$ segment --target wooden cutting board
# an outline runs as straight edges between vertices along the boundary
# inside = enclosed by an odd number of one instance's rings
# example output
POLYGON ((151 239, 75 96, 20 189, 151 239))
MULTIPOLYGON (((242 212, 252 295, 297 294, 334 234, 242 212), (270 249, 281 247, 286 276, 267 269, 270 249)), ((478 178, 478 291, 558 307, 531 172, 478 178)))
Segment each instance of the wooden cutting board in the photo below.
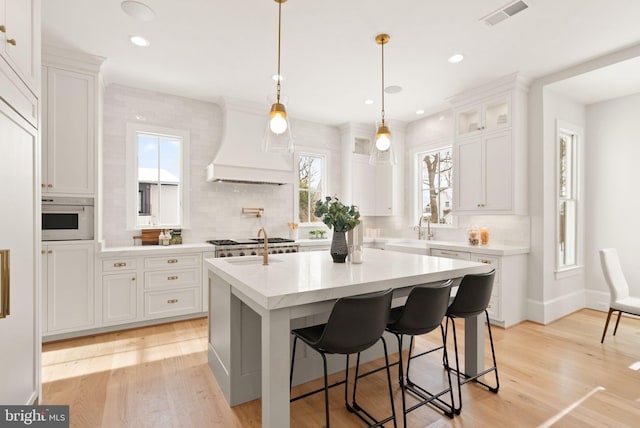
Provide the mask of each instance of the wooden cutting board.
POLYGON ((162 229, 144 229, 141 231, 142 239, 142 245, 158 245, 158 238, 160 234, 161 230, 162 229))

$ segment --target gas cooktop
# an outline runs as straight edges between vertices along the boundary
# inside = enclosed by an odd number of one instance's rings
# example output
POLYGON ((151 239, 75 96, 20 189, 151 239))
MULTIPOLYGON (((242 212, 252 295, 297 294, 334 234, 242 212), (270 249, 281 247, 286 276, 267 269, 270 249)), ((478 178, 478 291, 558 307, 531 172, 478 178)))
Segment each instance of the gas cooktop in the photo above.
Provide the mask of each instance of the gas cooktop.
MULTIPOLYGON (((243 245, 254 244, 264 244, 264 238, 250 238, 248 239, 239 239, 235 240, 225 239, 212 240, 206 241, 209 243, 218 246, 243 245)), ((285 243, 292 243, 296 241, 286 238, 281 238, 277 237, 275 238, 268 238, 268 244, 285 243)))

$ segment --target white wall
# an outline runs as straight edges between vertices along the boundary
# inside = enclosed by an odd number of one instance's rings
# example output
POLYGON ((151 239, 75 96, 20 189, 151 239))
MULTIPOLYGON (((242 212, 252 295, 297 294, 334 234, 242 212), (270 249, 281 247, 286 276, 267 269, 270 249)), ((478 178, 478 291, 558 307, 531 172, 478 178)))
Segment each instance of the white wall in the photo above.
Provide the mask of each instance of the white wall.
POLYGON ((587 237, 586 256, 586 287, 591 293, 595 306, 602 309, 601 302, 608 306, 608 291, 601 271, 598 250, 602 248, 614 247, 618 249, 622 266, 630 288, 636 295, 640 295, 640 265, 637 261, 640 250, 640 233, 635 228, 639 224, 638 215, 640 211, 640 194, 637 187, 640 182, 640 138, 638 116, 640 109, 640 93, 587 106, 587 142, 588 146, 586 164, 588 173, 585 185, 588 189, 587 212, 589 233, 587 237))
MULTIPOLYGON (((531 251, 528 263, 528 313, 529 319, 546 324, 585 306, 584 279, 584 268, 577 269, 568 274, 560 275, 556 273, 556 215, 556 168, 557 146, 556 137, 558 120, 570 123, 584 129, 586 122, 586 110, 585 106, 555 92, 539 82, 535 82, 530 89, 530 112, 529 159, 529 203, 531 219, 531 251)), ((583 265, 584 261, 583 257, 585 245, 585 222, 584 207, 586 196, 584 185, 579 189, 578 228, 578 264, 583 265)), ((584 159, 585 148, 583 140, 578 150, 580 158, 579 183, 584 183, 585 176, 584 159)))
POLYGON ((528 121, 529 212, 531 217, 531 251, 528 258, 528 319, 545 324, 584 306, 598 308, 596 301, 602 300, 602 293, 585 289, 586 275, 591 279, 599 267, 594 265, 593 250, 589 236, 595 229, 603 226, 593 221, 589 208, 598 201, 591 193, 588 179, 591 163, 586 161, 590 155, 584 153, 590 150, 591 124, 587 122, 586 108, 550 91, 547 87, 557 82, 636 57, 640 56, 640 45, 635 45, 602 56, 541 78, 532 83, 529 90, 528 121), (584 232, 579 244, 585 266, 582 276, 582 290, 578 278, 556 281, 552 272, 555 267, 555 184, 552 180, 550 163, 555 163, 554 154, 550 154, 549 137, 555 128, 555 117, 559 115, 564 116, 566 121, 584 125, 586 150, 583 150, 584 195, 583 209, 586 204, 583 224, 589 235, 584 232))
MULTIPOLYGON (((184 243, 201 242, 215 238, 242 238, 254 236, 261 225, 260 221, 254 216, 242 216, 241 207, 263 207, 265 212, 262 222, 272 236, 288 236, 287 223, 295 221, 293 215, 293 185, 274 186, 268 185, 218 183, 205 182, 205 167, 213 158, 220 144, 222 132, 222 111, 216 104, 118 85, 111 85, 106 88, 104 100, 103 182, 103 236, 107 246, 133 245, 132 236, 137 235, 138 231, 126 230, 125 211, 126 123, 139 121, 158 126, 188 130, 190 134, 191 227, 183 231, 184 243)), ((292 120, 292 127, 296 144, 313 147, 327 148, 331 150, 330 161, 332 165, 340 165, 340 140, 337 128, 303 121, 292 120)), ((340 190, 339 168, 332 170, 329 185, 333 193, 340 190)))

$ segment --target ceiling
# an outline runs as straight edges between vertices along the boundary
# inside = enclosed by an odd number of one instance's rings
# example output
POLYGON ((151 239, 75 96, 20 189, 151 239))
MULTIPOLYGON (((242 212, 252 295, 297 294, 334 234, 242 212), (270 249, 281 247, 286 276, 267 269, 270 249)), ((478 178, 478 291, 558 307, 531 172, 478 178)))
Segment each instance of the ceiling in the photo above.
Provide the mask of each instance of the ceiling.
MULTIPOLYGON (((381 49, 373 40, 378 33, 387 32, 392 38, 385 48, 385 86, 397 85, 403 87, 401 93, 385 95, 386 118, 408 121, 419 119, 415 112, 421 108, 428 114, 444 109, 448 97, 513 72, 534 79, 621 48, 640 43, 640 0, 603 1, 599 0, 526 0, 530 8, 494 26, 487 25, 480 19, 508 4, 510 0, 461 0, 451 1, 419 0, 289 0, 282 6, 282 94, 288 97, 288 111, 291 117, 335 125, 347 122, 373 122, 380 117, 381 85, 381 49), (446 59, 455 53, 464 54, 465 61, 451 65, 446 59), (374 104, 365 106, 364 99, 374 99, 374 104)), ((228 96, 267 105, 275 92, 273 77, 277 69, 277 3, 272 0, 221 1, 217 0, 140 0, 155 10, 156 18, 148 22, 139 21, 124 13, 120 7, 121 0, 47 0, 42 2, 43 43, 105 57, 103 68, 104 81, 209 101, 228 96), (129 43, 129 35, 143 35, 151 44, 145 49, 129 43)), ((634 68, 626 68, 636 92, 640 89, 640 61, 631 61, 634 68)), ((600 77, 582 86, 581 91, 610 86, 600 77)))

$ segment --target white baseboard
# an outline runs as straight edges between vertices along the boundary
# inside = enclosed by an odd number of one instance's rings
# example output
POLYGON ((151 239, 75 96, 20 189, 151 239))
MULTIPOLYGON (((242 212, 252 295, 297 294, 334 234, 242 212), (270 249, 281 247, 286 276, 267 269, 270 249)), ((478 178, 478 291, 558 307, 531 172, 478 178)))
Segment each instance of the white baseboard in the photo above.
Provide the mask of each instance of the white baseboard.
POLYGON ((585 290, 581 290, 554 298, 543 302, 529 299, 527 301, 527 316, 529 320, 542 324, 546 324, 563 317, 571 313, 586 307, 586 295, 585 290))

